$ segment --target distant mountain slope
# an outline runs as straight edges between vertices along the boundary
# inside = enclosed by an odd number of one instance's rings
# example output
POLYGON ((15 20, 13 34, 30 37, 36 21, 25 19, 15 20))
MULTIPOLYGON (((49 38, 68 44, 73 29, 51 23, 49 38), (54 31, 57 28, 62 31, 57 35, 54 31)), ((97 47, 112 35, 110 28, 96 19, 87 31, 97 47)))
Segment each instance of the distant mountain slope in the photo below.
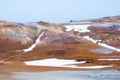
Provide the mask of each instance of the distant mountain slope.
POLYGON ((120 16, 107 16, 109 17, 105 17, 97 19, 92 19, 88 21, 99 23, 120 23, 120 16))
POLYGON ((110 16, 101 18, 96 19, 84 20, 77 21, 75 20, 70 20, 70 22, 75 23, 86 23, 90 24, 95 23, 105 23, 116 24, 120 24, 120 16, 110 16))

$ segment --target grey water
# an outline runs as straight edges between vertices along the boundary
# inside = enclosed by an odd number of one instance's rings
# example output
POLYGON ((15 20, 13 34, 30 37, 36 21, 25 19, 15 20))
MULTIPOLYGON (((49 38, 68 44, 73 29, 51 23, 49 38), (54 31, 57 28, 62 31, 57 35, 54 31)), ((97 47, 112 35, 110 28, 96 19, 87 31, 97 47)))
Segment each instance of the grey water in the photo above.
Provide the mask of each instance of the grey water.
POLYGON ((103 54, 111 54, 111 53, 116 51, 114 50, 103 47, 102 48, 94 49, 95 50, 90 50, 90 52, 95 52, 93 53, 100 54, 98 53, 103 54))
POLYGON ((120 71, 114 70, 96 70, 92 71, 56 71, 42 72, 14 72, 12 78, 14 78, 16 80, 120 80, 120 71))

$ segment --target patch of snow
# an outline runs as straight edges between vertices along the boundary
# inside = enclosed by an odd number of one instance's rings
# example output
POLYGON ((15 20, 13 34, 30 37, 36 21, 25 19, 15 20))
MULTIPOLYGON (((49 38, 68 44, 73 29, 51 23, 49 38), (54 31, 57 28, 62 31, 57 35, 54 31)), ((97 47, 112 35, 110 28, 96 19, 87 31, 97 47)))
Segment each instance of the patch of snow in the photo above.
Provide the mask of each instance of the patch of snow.
POLYGON ((41 36, 45 33, 43 31, 38 37, 35 42, 35 43, 30 46, 29 48, 25 49, 23 49, 24 52, 28 52, 32 50, 34 50, 32 49, 36 47, 36 46, 40 41, 41 36))
POLYGON ((93 40, 95 39, 88 37, 90 36, 84 36, 84 38, 94 43, 98 43, 98 46, 99 45, 110 49, 114 50, 118 52, 120 52, 120 49, 118 49, 109 45, 108 45, 104 43, 99 43, 101 40, 93 40))
POLYGON ((78 62, 74 60, 66 60, 62 59, 50 58, 52 59, 48 59, 40 60, 33 61, 23 62, 27 65, 38 66, 42 66, 55 67, 60 67, 73 68, 84 68, 82 69, 86 68, 87 70, 87 68, 91 69, 102 68, 109 67, 113 67, 111 66, 83 66, 79 67, 81 66, 77 66, 74 64, 83 64, 87 62, 85 61, 78 62))
POLYGON ((66 31, 70 31, 74 29, 74 31, 83 32, 89 32, 91 31, 87 28, 91 25, 65 25, 66 31))
POLYGON ((115 50, 118 52, 120 52, 120 49, 118 49, 116 48, 103 43, 98 44, 100 45, 110 49, 115 50))
POLYGON ((70 66, 65 66, 63 67, 73 68, 86 69, 100 69, 101 68, 112 67, 112 65, 100 66, 78 66, 72 65, 70 66))
POLYGON ((62 66, 63 66, 71 64, 75 64, 82 63, 86 63, 86 61, 76 62, 78 61, 72 60, 66 60, 62 59, 50 58, 52 59, 48 59, 40 60, 33 61, 23 62, 27 65, 31 65, 42 66, 59 66, 57 67, 62 66))
POLYGON ((93 40, 95 39, 88 37, 90 36, 84 36, 84 38, 94 43, 97 43, 98 40, 93 40))
POLYGON ((97 59, 99 60, 103 60, 112 61, 116 61, 120 60, 120 58, 118 59, 97 59))

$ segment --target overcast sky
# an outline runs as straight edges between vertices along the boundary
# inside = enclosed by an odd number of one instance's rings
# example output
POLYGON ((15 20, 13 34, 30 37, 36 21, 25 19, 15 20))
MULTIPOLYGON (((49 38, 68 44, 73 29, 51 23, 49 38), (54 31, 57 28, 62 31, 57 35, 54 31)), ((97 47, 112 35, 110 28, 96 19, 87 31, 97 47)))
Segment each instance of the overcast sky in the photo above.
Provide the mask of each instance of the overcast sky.
POLYGON ((0 0, 0 20, 5 20, 15 22, 32 22, 39 21, 56 22, 66 22, 70 20, 76 20, 89 19, 102 17, 107 16, 111 16, 120 15, 120 0, 0 0))

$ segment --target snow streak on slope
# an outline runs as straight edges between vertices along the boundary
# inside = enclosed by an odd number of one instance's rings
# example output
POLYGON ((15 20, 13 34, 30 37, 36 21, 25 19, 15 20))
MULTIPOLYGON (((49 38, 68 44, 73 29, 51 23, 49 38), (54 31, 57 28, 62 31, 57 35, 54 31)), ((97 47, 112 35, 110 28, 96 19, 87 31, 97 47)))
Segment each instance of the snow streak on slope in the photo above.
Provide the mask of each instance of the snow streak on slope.
POLYGON ((113 67, 111 65, 105 66, 77 66, 74 64, 83 64, 87 62, 85 61, 76 62, 75 60, 66 60, 62 59, 50 58, 52 59, 48 59, 40 60, 33 61, 23 62, 27 65, 38 66, 46 66, 51 67, 49 66, 54 67, 60 67, 73 68, 77 68, 90 69, 104 68, 107 67, 113 67))
POLYGON ((95 39, 88 37, 90 36, 84 36, 84 38, 94 43, 98 43, 98 46, 99 45, 110 49, 114 50, 118 52, 120 52, 120 49, 118 49, 109 45, 108 45, 104 43, 99 43, 101 40, 93 40, 95 39))
POLYGON ((91 25, 65 25, 66 31, 71 31, 72 30, 80 32, 90 32, 90 30, 86 29, 91 25))
POLYGON ((120 59, 120 58, 116 59, 99 59, 97 60, 102 60, 113 61, 119 61, 120 59))
POLYGON ((43 31, 38 37, 35 42, 35 43, 30 46, 29 48, 25 49, 23 49, 24 52, 28 52, 34 49, 36 46, 40 41, 41 36, 45 33, 43 31))

